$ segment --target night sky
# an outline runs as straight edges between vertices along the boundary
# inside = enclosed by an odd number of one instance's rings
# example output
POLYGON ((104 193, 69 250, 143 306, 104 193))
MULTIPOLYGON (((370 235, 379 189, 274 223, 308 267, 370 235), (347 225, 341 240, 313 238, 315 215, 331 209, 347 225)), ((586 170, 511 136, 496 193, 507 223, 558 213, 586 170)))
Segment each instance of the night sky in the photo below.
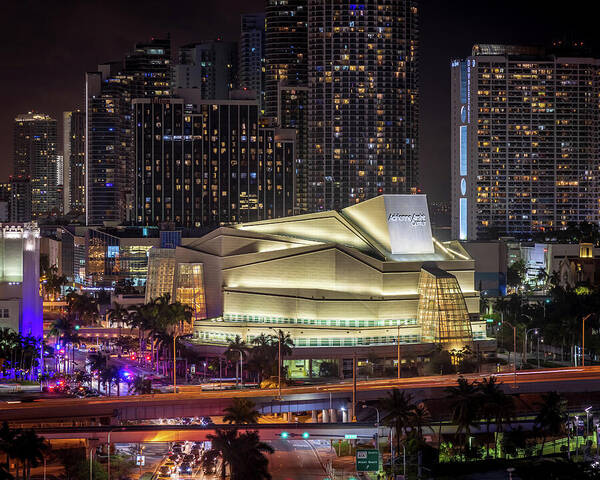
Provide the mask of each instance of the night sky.
MULTIPOLYGON (((238 40, 240 14, 263 11, 264 0, 196 0, 192 1, 122 0, 3 0, 0 22, 0 49, 3 67, 0 76, 2 107, 0 111, 0 181, 5 181, 13 169, 12 122, 15 115, 32 110, 48 113, 61 120, 62 111, 83 106, 84 72, 96 70, 97 63, 120 59, 139 41, 170 32, 175 54, 179 45, 195 41, 208 40, 220 35, 226 40, 238 40)), ((559 2, 524 0, 420 0, 421 37, 420 59, 421 93, 421 189, 435 200, 449 199, 449 151, 450 59, 468 56, 473 43, 544 44, 560 37, 599 44, 598 14, 592 8, 596 0, 560 2, 560 9, 551 8, 559 2)))

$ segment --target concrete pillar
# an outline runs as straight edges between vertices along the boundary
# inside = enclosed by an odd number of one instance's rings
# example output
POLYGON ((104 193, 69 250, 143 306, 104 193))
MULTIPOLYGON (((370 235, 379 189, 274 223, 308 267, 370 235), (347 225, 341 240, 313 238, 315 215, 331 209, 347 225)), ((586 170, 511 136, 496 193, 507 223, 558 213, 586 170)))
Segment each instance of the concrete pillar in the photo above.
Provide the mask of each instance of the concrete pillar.
POLYGON ((331 360, 333 361, 337 361, 338 369, 338 376, 340 379, 344 379, 343 368, 343 358, 339 357, 341 358, 331 360))
POLYGON ((332 408, 330 410, 329 408, 330 422, 333 423, 337 423, 337 413, 336 409, 332 408))
POLYGON ((309 359, 308 360, 309 378, 312 378, 313 376, 313 367, 312 358, 311 358, 309 359))
POLYGON ((329 413, 327 409, 323 409, 322 412, 322 422, 325 423, 329 423, 329 413))
POLYGON ((316 423, 318 423, 318 414, 317 410, 312 410, 311 413, 311 422, 316 423))

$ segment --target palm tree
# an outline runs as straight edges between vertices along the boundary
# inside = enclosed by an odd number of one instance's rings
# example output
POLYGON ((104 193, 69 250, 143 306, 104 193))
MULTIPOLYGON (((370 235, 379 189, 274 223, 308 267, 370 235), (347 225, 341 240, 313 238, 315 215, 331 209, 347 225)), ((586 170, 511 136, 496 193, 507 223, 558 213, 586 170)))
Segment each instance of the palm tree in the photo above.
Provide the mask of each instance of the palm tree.
POLYGON ((0 329, 0 363, 2 367, 2 372, 5 372, 8 362, 10 361, 12 367, 15 367, 16 359, 15 355, 22 342, 22 335, 7 327, 0 329), (14 361, 11 359, 15 358, 14 361))
POLYGON ((111 309, 109 309, 108 314, 109 325, 116 324, 121 326, 129 322, 129 318, 131 314, 128 309, 117 302, 113 302, 113 305, 111 309))
POLYGON ((130 388, 138 395, 143 395, 152 393, 152 387, 151 380, 144 378, 138 375, 134 378, 130 388))
POLYGON ((211 449, 204 452, 201 462, 206 467, 214 465, 220 457, 221 461, 221 478, 225 480, 227 467, 229 467, 231 480, 267 480, 271 479, 268 469, 268 460, 264 453, 273 453, 273 449, 268 444, 261 442, 257 432, 249 432, 238 434, 237 430, 223 430, 217 429, 214 435, 210 434, 206 437, 211 441, 211 449))
POLYGON ((514 407, 513 398, 505 394, 501 388, 502 383, 498 383, 496 377, 493 376, 488 378, 484 378, 477 386, 479 390, 481 405, 481 412, 486 421, 487 438, 486 447, 486 455, 489 456, 490 433, 490 425, 494 419, 496 426, 496 432, 502 431, 503 424, 513 416, 514 407))
POLYGON ((103 354, 99 352, 97 353, 93 353, 89 355, 87 359, 91 373, 97 372, 98 376, 98 391, 100 391, 100 372, 106 368, 108 361, 108 357, 103 354))
POLYGON ((67 277, 63 275, 58 275, 58 268, 56 265, 52 265, 50 268, 43 272, 42 278, 39 280, 42 280, 43 288, 46 298, 51 296, 56 297, 60 295, 62 287, 67 284, 67 277))
POLYGON ((565 432, 565 424, 567 420, 567 413, 566 409, 567 403, 559 393, 552 391, 542 395, 542 402, 538 404, 539 412, 535 419, 535 423, 539 428, 542 433, 542 445, 540 451, 540 456, 542 455, 547 436, 556 436, 565 432))
POLYGON ((183 331, 185 323, 191 323, 193 314, 193 309, 188 305, 177 301, 169 304, 169 319, 171 324, 179 331, 183 331))
POLYGON ((397 444, 397 450, 399 453, 401 446, 401 437, 406 428, 410 426, 415 406, 412 402, 413 398, 412 394, 408 394, 395 388, 390 392, 388 392, 387 396, 379 401, 379 408, 385 412, 382 419, 382 423, 389 426, 393 426, 397 444))
POLYGON ((251 431, 240 434, 234 443, 235 447, 233 461, 231 462, 232 470, 232 480, 269 480, 272 478, 268 470, 268 459, 265 454, 270 454, 274 453, 273 448, 268 444, 261 442, 257 431, 251 431))
POLYGON ((221 478, 224 480, 226 477, 226 471, 229 464, 234 455, 234 443, 237 436, 237 429, 225 430, 217 429, 214 435, 212 434, 207 435, 207 439, 211 441, 211 448, 205 451, 202 457, 201 462, 205 468, 209 468, 216 464, 219 458, 221 459, 221 478))
POLYGON ((117 388, 117 396, 120 396, 120 370, 118 366, 108 363, 104 369, 100 371, 99 376, 99 381, 101 380, 104 385, 108 384, 107 393, 110 397, 112 384, 115 383, 117 388))
POLYGON ((240 335, 236 335, 234 340, 230 340, 229 346, 225 352, 225 356, 227 360, 235 364, 236 364, 236 384, 238 380, 239 371, 237 365, 237 361, 243 362, 244 357, 246 356, 246 352, 248 348, 246 342, 241 339, 240 335))
POLYGON ((425 404, 422 402, 414 406, 411 413, 410 422, 411 426, 416 430, 417 436, 419 440, 423 440, 423 428, 428 427, 431 420, 431 416, 429 411, 425 404))
POLYGON ((74 352, 75 344, 80 341, 80 337, 74 324, 71 315, 67 315, 67 316, 56 319, 51 328, 49 335, 56 337, 57 343, 61 341, 65 346, 67 359, 69 358, 69 354, 67 346, 70 343, 72 347, 71 357, 72 367, 74 366, 74 352))
POLYGON ((471 427, 477 426, 480 410, 480 399, 478 396, 478 388, 475 382, 470 383, 466 378, 459 377, 458 382, 458 386, 446 388, 453 412, 452 415, 452 422, 457 426, 456 434, 459 439, 464 451, 466 443, 463 437, 468 437, 471 431, 471 427))
POLYGON ((15 438, 18 433, 18 431, 14 429, 11 429, 6 421, 4 421, 0 430, 0 451, 4 452, 6 456, 6 460, 5 467, 8 471, 10 463, 10 459, 14 451, 15 438))
POLYGON ((255 403, 250 400, 242 398, 234 398, 232 405, 224 409, 225 414, 222 420, 227 423, 242 424, 254 424, 258 423, 259 413, 256 409, 255 403))
POLYGON ((98 305, 92 298, 85 294, 78 294, 74 292, 70 292, 67 296, 68 309, 68 313, 74 317, 79 325, 88 325, 96 323, 98 312, 98 305))
POLYGON ((17 453, 15 456, 21 463, 23 470, 23 478, 29 480, 31 476, 30 473, 31 467, 38 467, 43 461, 45 453, 48 451, 49 447, 44 438, 37 435, 33 429, 29 429, 21 432, 17 435, 14 441, 14 448, 17 453))
POLYGON ((523 429, 522 425, 516 428, 512 428, 505 433, 502 438, 502 449, 505 459, 507 454, 513 456, 511 457, 516 457, 519 449, 525 449, 527 445, 527 436, 523 429))

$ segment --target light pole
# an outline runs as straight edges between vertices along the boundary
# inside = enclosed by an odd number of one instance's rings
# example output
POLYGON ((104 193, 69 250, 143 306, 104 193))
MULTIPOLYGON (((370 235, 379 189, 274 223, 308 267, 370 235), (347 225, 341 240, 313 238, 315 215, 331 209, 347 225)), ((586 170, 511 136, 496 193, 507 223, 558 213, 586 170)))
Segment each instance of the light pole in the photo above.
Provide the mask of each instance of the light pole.
POLYGON ((585 321, 593 314, 589 314, 582 318, 582 366, 585 367, 585 321))
POLYGON ((242 390, 243 388, 243 354, 242 350, 239 350, 240 358, 240 383, 242 390))
POLYGON ((513 330, 513 338, 514 356, 513 354, 514 366, 513 370, 514 372, 514 388, 517 388, 517 382, 516 361, 516 327, 512 325, 509 321, 505 321, 505 323, 509 325, 513 330))
MULTIPOLYGON (((534 332, 537 336, 538 334, 538 329, 536 328, 532 328, 530 329, 526 329, 525 332, 524 342, 523 357, 525 364, 527 361, 527 340, 529 332, 534 332)), ((539 364, 538 367, 539 369, 539 364)))
POLYGON ((586 430, 585 428, 586 436, 586 440, 589 435, 589 415, 592 408, 592 406, 589 406, 584 410, 586 414, 586 430))
POLYGON ((221 392, 222 388, 222 359, 220 355, 219 357, 219 389, 221 392))
POLYGON ((107 438, 108 446, 107 467, 107 480, 110 480, 111 476, 111 463, 110 459, 111 455, 111 443, 110 441, 112 430, 109 430, 107 438))
POLYGON ((282 334, 281 330, 278 330, 274 328, 272 328, 276 333, 277 334, 278 342, 278 395, 277 400, 282 400, 281 389, 281 346, 282 334))
POLYGON ((174 335, 173 338, 173 382, 174 390, 173 390, 175 394, 177 393, 176 376, 176 341, 177 335, 174 335))
MULTIPOLYGON (((527 328, 525 327, 526 332, 525 335, 525 348, 523 349, 522 360, 523 360, 522 363, 525 363, 526 361, 526 346, 527 332, 527 328)), ((533 318, 530 315, 526 314, 521 314, 521 317, 525 317, 525 318, 529 319, 530 322, 533 322, 533 318)), ((536 329, 531 329, 528 331, 534 330, 536 329)))
POLYGON ((380 417, 380 413, 378 408, 376 407, 363 404, 362 407, 363 409, 368 408, 374 409, 376 412, 376 427, 375 442, 376 448, 379 454, 379 433, 380 417))
POLYGON ((399 320, 397 320, 398 324, 397 325, 397 378, 400 379, 401 377, 401 355, 400 348, 400 325, 399 320))

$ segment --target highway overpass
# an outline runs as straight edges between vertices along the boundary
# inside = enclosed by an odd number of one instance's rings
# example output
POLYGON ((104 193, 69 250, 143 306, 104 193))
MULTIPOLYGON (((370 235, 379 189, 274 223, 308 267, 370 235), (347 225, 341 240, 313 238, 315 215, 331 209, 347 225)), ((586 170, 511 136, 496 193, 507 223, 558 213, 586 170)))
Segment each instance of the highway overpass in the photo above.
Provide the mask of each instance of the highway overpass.
MULTIPOLYGON (((315 410, 348 408, 352 399, 352 383, 336 383, 316 386, 286 387, 282 389, 283 401, 275 400, 278 394, 277 389, 208 391, 202 391, 200 387, 183 387, 180 393, 85 399, 42 399, 26 403, 5 403, 0 410, 0 421, 6 420, 15 423, 34 423, 41 424, 45 421, 61 421, 72 424, 118 424, 132 420, 222 415, 223 409, 231 404, 233 398, 240 397, 251 398, 262 413, 301 412, 315 410)), ((554 390, 561 392, 589 392, 600 391, 600 367, 573 367, 549 370, 534 370, 517 372, 516 382, 513 374, 505 373, 496 376, 504 383, 503 388, 509 393, 536 393, 554 390)), ((456 384, 457 376, 436 376, 400 379, 366 380, 357 383, 357 401, 367 401, 382 398, 391 388, 400 388, 413 394, 416 400, 445 397, 445 388, 456 384)), ((483 375, 474 374, 464 376, 472 380, 481 379, 483 375)))

